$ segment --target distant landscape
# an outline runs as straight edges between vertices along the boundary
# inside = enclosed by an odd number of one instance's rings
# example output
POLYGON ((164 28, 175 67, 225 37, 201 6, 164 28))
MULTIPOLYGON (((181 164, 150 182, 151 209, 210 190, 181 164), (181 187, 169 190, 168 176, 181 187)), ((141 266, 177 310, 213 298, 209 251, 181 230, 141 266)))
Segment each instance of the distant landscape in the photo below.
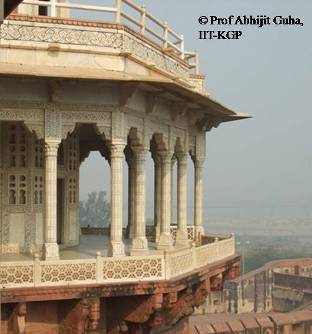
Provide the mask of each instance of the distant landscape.
POLYGON ((243 263, 242 270, 246 273, 262 266, 268 262, 273 260, 312 257, 312 219, 308 217, 302 218, 279 218, 279 219, 267 217, 266 219, 254 219, 245 220, 233 219, 228 222, 215 221, 205 224, 206 230, 212 233, 226 233, 233 232, 236 236, 236 250, 241 254, 243 263))
POLYGON ((282 237, 277 236, 245 235, 237 235, 236 238, 237 243, 236 246, 237 251, 242 255, 242 261, 244 261, 244 269, 245 273, 249 272, 262 266, 268 262, 274 260, 284 259, 303 258, 312 257, 312 243, 311 236, 295 236, 297 235, 282 237))
MULTIPOLYGON (((254 204, 240 208, 237 204, 228 205, 230 204, 219 203, 218 205, 207 205, 204 209, 204 225, 208 233, 219 233, 224 234, 235 233, 236 237, 236 249, 242 256, 242 269, 245 273, 258 268, 270 261, 280 259, 312 257, 312 212, 308 205, 300 205, 292 203, 288 203, 281 205, 266 205, 258 206, 254 204)), ((105 191, 89 193, 87 199, 80 202, 80 218, 81 226, 88 226, 101 227, 109 225, 110 208, 109 199, 105 191)), ((151 212, 154 210, 147 210, 147 224, 153 224, 151 212)), ((192 206, 188 208, 190 223, 192 220, 192 206)), ((125 209, 124 217, 127 221, 127 209, 125 209)), ((173 222, 176 223, 175 213, 173 215, 173 222)))

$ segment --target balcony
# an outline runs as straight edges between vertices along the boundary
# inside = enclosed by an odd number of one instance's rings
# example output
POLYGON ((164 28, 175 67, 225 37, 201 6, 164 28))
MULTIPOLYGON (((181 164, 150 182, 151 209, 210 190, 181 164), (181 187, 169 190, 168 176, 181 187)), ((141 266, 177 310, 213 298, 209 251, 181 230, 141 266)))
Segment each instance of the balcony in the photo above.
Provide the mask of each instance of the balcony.
POLYGON ((11 16, 3 23, 1 40, 2 48, 18 49, 18 55, 12 50, 7 50, 7 58, 12 64, 12 68, 0 69, 1 72, 14 74, 15 66, 14 58, 23 57, 24 69, 18 66, 18 73, 28 75, 30 71, 45 76, 71 77, 74 71, 82 78, 92 79, 110 77, 120 80, 120 76, 115 72, 123 72, 122 79, 157 81, 172 81, 189 89, 205 95, 204 75, 199 74, 199 55, 197 51, 185 51, 184 36, 176 32, 166 23, 155 17, 144 8, 129 0, 116 0, 114 6, 105 6, 106 3, 112 3, 107 0, 103 2, 103 6, 94 6, 59 0, 46 1, 30 0, 25 0, 11 16), (126 70, 118 59, 128 60, 135 63, 126 70), (157 74, 154 79, 149 75, 143 75, 147 70, 157 74), (45 60, 37 55, 47 52, 45 60), (37 56, 29 56, 33 47, 37 56), (79 54, 83 54, 85 60, 82 64, 79 54), (84 72, 84 64, 88 64, 88 72, 84 72), (56 67, 62 67, 62 71, 58 73, 56 67), (128 72, 129 77, 125 77, 124 72, 128 72), (136 66, 143 66, 140 70, 136 66))
MULTIPOLYGON (((128 256, 115 258, 107 257, 106 254, 108 237, 104 235, 82 235, 80 246, 62 250, 59 261, 41 261, 37 255, 33 258, 22 255, 1 255, 0 274, 0 287, 7 289, 14 288, 81 285, 125 283, 144 281, 160 281, 173 279, 203 268, 208 265, 230 257, 235 254, 235 239, 234 234, 226 237, 203 236, 201 244, 197 245, 192 241, 193 233, 193 226, 188 226, 191 247, 187 248, 174 247, 171 251, 162 251, 156 250, 154 242, 149 242, 149 251, 147 255, 141 256, 128 256)), ((173 238, 175 234, 175 227, 171 227, 171 231, 173 238)))

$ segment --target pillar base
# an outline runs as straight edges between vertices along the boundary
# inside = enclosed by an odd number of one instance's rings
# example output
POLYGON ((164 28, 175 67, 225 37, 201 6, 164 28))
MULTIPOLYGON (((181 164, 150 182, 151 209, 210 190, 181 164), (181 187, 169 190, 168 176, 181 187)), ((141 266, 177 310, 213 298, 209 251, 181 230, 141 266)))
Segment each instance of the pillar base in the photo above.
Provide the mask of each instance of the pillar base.
POLYGON ((200 240, 200 236, 205 234, 205 231, 203 226, 195 226, 195 240, 198 241, 200 240))
POLYGON ((188 240, 188 237, 187 232, 183 231, 179 229, 178 228, 176 235, 176 240, 175 244, 179 246, 189 246, 190 244, 190 240, 188 240))
POLYGON ((123 241, 110 241, 109 246, 108 252, 108 256, 112 256, 110 257, 117 256, 125 256, 125 249, 123 241))
POLYGON ((157 249, 163 250, 167 250, 173 247, 173 241, 172 237, 170 233, 161 233, 159 237, 159 240, 157 244, 157 249))
POLYGON ((44 246, 43 250, 44 258, 45 260, 49 260, 53 261, 54 260, 59 260, 59 247, 57 243, 45 243, 44 246))
POLYGON ((154 230, 155 236, 155 243, 158 243, 160 235, 160 226, 158 225, 155 226, 155 232, 154 230))
POLYGON ((134 255, 134 253, 138 254, 139 253, 147 253, 148 251, 148 242, 146 237, 134 237, 132 240, 131 255, 134 255))

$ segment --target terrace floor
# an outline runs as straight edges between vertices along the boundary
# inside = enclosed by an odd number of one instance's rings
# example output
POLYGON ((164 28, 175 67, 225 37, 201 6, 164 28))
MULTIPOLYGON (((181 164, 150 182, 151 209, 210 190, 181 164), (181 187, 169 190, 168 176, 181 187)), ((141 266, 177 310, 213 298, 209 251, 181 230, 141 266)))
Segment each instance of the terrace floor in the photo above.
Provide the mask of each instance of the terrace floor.
MULTIPOLYGON (((95 259, 97 252, 101 252, 101 256, 107 256, 109 237, 105 235, 80 235, 80 244, 77 246, 67 247, 63 247, 60 244, 60 259, 63 260, 86 259, 95 259)), ((33 260, 33 255, 27 254, 2 254, 0 257, 0 262, 25 261, 33 260)), ((163 250, 156 250, 156 244, 152 242, 148 242, 149 250, 148 254, 152 255, 163 254, 163 250)), ((131 244, 131 240, 126 239, 128 240, 124 240, 126 254, 130 255, 131 244)), ((174 247, 174 249, 178 250, 182 247, 174 247)))

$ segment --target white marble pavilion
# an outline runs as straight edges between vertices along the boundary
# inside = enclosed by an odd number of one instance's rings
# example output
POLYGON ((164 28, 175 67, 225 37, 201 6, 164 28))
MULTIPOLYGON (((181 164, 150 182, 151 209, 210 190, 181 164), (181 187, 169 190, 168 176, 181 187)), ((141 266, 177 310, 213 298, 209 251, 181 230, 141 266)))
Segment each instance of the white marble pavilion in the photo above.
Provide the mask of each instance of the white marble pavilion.
POLYGON ((203 167, 206 156, 207 131, 224 123, 248 117, 233 111, 211 98, 205 90, 204 76, 198 73, 198 54, 184 51, 184 38, 145 10, 128 0, 116 1, 116 7, 76 5, 67 2, 26 0, 1 26, 0 53, 0 187, 1 191, 0 220, 1 284, 6 287, 88 283, 138 279, 161 279, 173 277, 234 254, 234 236, 216 238, 205 235, 202 220, 203 167), (79 166, 91 151, 99 151, 109 164, 111 172, 111 217, 110 228, 102 249, 98 242, 92 258, 79 257, 80 230, 79 217, 79 166), (190 156, 193 162, 194 174, 194 222, 187 221, 187 189, 186 184, 187 160, 190 156), (154 230, 147 233, 145 212, 146 190, 153 183, 154 193, 154 230), (171 184, 173 162, 177 164, 177 226, 172 228, 171 213, 172 207, 171 184), (72 15, 74 9, 113 15, 112 21, 85 21, 76 19, 72 15), (128 165, 128 221, 123 221, 123 164, 128 165), (147 180, 145 175, 147 158, 154 162, 154 180, 147 180), (59 255, 76 247, 77 251, 71 259, 59 255), (138 13, 140 19, 135 19, 124 8, 125 4, 138 13), (144 268, 131 276, 131 265, 144 268), (152 29, 148 22, 157 24, 162 33, 152 29), (126 225, 128 234, 122 233, 126 225), (152 233, 154 240, 148 243, 152 233))

